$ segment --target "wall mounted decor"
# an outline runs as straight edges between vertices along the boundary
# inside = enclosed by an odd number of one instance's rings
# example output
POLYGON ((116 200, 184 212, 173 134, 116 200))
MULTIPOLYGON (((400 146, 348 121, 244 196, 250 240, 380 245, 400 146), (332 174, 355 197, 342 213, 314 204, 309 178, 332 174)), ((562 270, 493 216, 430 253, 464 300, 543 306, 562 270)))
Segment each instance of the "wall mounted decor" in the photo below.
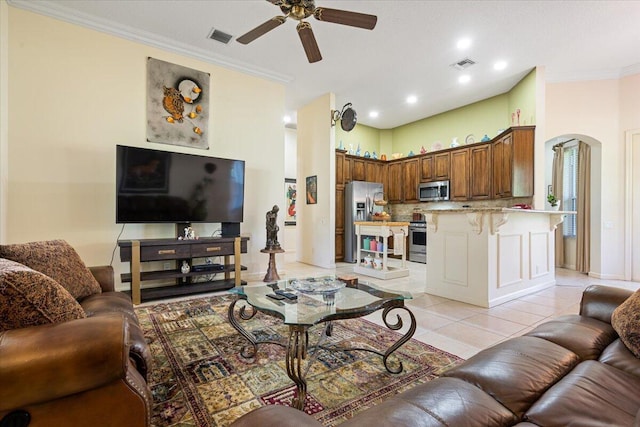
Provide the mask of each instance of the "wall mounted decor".
POLYGON ((286 208, 285 215, 285 225, 296 225, 296 198, 297 194, 296 185, 296 179, 285 178, 285 203, 286 208))
POLYGON ((149 57, 147 64, 147 141, 205 149, 209 149, 208 134, 210 81, 210 74, 149 57))
POLYGON ((310 176, 306 178, 306 204, 317 204, 317 176, 310 176))

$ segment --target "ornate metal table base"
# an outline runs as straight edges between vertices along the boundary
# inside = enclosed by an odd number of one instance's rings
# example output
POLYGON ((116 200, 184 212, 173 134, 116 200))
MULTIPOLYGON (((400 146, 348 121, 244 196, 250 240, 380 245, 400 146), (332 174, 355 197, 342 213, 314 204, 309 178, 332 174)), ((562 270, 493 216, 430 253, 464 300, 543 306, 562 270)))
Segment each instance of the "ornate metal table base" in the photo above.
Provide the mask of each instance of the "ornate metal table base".
MULTIPOLYGON (((286 368, 288 376, 296 384, 296 392, 291 406, 303 411, 307 392, 306 374, 310 366, 316 359, 318 348, 330 351, 364 351, 374 353, 382 356, 384 366, 389 373, 398 374, 402 372, 403 368, 402 360, 397 368, 392 368, 388 362, 391 355, 414 335, 416 328, 415 316, 408 308, 403 305, 383 308, 382 318, 387 328, 396 331, 403 327, 403 322, 399 314, 396 317, 396 321, 392 323, 387 318, 390 312, 395 309, 401 309, 407 312, 411 321, 408 331, 397 341, 384 352, 366 348, 346 348, 335 346, 323 346, 322 342, 326 336, 331 336, 333 326, 332 322, 327 322, 323 330, 323 334, 316 345, 309 347, 308 325, 290 325, 288 341, 286 348, 286 368), (310 350, 313 351, 314 357, 308 363, 305 370, 303 364, 310 350)), ((266 343, 286 346, 281 342, 269 340, 258 340, 241 326, 235 316, 235 307, 237 302, 244 299, 236 299, 229 305, 228 316, 231 325, 251 344, 242 348, 241 357, 250 358, 255 356, 257 352, 257 345, 266 343), (250 346, 251 351, 247 351, 250 346)), ((243 320, 249 320, 254 317, 258 310, 248 304, 240 307, 238 311, 238 319, 243 320), (248 313, 247 307, 251 307, 248 313)))

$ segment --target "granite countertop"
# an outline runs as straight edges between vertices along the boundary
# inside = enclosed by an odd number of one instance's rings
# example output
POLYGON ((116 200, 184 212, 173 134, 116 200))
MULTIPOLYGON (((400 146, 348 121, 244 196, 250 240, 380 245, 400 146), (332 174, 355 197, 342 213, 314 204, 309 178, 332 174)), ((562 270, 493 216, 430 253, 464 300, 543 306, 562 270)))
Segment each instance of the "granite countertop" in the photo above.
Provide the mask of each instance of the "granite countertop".
POLYGON ((576 214, 576 211, 557 211, 545 210, 525 209, 515 208, 493 207, 487 207, 475 208, 472 207, 468 208, 457 208, 435 209, 423 209, 419 212, 424 214, 443 213, 443 214, 450 213, 463 213, 486 212, 490 213, 495 212, 515 213, 560 214, 576 214))

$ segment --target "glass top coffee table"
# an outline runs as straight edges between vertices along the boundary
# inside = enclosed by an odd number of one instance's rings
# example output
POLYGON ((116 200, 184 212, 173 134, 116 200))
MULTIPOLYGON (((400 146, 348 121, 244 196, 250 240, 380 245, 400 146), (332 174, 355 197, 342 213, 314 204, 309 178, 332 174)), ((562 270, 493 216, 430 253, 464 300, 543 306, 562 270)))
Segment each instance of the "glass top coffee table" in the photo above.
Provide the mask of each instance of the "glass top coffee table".
POLYGON ((229 305, 228 314, 230 324, 250 343, 240 351, 242 356, 246 358, 254 357, 258 345, 268 343, 286 347, 286 368, 288 376, 296 384, 296 394, 291 405, 302 411, 305 402, 307 385, 305 378, 306 373, 317 354, 316 349, 320 348, 332 351, 344 351, 355 350, 372 352, 380 355, 387 371, 396 374, 402 372, 403 367, 401 360, 395 369, 388 364, 389 356, 410 339, 416 330, 415 317, 404 304, 405 300, 412 298, 410 293, 390 291, 364 281, 350 286, 331 275, 314 278, 282 280, 266 285, 251 285, 234 288, 229 291, 238 297, 229 305), (380 351, 368 348, 346 348, 323 345, 326 337, 332 335, 332 321, 362 317, 382 309, 382 318, 385 325, 392 330, 399 330, 404 326, 401 318, 398 314, 395 320, 388 321, 389 313, 396 308, 408 312, 410 320, 409 330, 386 350, 380 351), (250 320, 258 312, 262 312, 280 319, 289 327, 289 335, 287 343, 276 341, 257 340, 254 335, 243 328, 240 321, 250 320), (309 345, 309 328, 320 323, 325 324, 319 342, 312 346, 309 345), (314 353, 305 370, 302 361, 307 358, 308 352, 314 353), (283 292, 287 294, 282 300, 269 297, 283 292), (245 305, 235 306, 239 301, 247 301, 245 305))

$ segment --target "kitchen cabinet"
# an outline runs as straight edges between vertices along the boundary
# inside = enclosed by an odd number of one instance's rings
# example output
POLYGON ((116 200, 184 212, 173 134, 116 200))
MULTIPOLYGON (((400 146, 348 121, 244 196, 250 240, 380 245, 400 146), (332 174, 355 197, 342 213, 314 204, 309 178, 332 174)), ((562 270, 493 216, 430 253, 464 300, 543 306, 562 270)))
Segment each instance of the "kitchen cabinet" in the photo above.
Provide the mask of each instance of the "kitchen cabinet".
POLYGON ((336 186, 336 199, 335 231, 335 261, 344 261, 344 244, 345 222, 344 189, 344 185, 336 186))
POLYGON ((367 161, 363 158, 353 158, 352 163, 352 181, 366 181, 366 165, 367 161))
POLYGON ((427 182, 434 181, 435 172, 434 155, 430 154, 420 158, 420 182, 427 182))
POLYGON ((334 257, 335 261, 343 261, 344 257, 344 190, 346 182, 350 182, 351 159, 346 156, 346 151, 336 149, 335 159, 336 177, 335 200, 335 250, 334 257))
POLYGON ((399 203, 403 202, 403 189, 402 185, 403 173, 403 162, 399 161, 389 162, 388 169, 388 175, 386 189, 387 187, 387 195, 389 203, 399 203))
POLYGON ((440 181, 449 179, 450 175, 450 152, 444 152, 446 153, 430 154, 426 155, 420 159, 421 172, 420 181, 423 182, 440 181))
POLYGON ((365 163, 365 181, 369 182, 373 182, 384 183, 384 164, 382 161, 376 160, 371 159, 365 163))
POLYGON ((476 200, 483 200, 490 199, 492 195, 491 188, 491 145, 488 143, 471 146, 467 148, 461 148, 451 151, 450 194, 450 199, 455 201, 476 200))
POLYGON ((458 149, 450 153, 451 154, 450 177, 450 200, 457 201, 463 201, 468 200, 469 194, 469 151, 468 147, 463 149, 458 149))
POLYGON ((491 166, 492 162, 491 153, 491 144, 488 143, 475 146, 469 148, 469 198, 472 200, 486 200, 492 198, 491 183, 491 166))
POLYGON ((438 181, 441 180, 446 180, 450 178, 450 152, 434 154, 434 161, 435 173, 434 180, 438 181))
POLYGON ((534 126, 523 126, 521 127, 513 128, 498 136, 497 140, 493 142, 492 152, 493 198, 528 197, 533 197, 534 150, 534 126))
POLYGON ((419 166, 419 158, 412 158, 401 161, 403 170, 402 177, 402 198, 404 203, 414 203, 419 201, 417 190, 420 181, 419 166))

